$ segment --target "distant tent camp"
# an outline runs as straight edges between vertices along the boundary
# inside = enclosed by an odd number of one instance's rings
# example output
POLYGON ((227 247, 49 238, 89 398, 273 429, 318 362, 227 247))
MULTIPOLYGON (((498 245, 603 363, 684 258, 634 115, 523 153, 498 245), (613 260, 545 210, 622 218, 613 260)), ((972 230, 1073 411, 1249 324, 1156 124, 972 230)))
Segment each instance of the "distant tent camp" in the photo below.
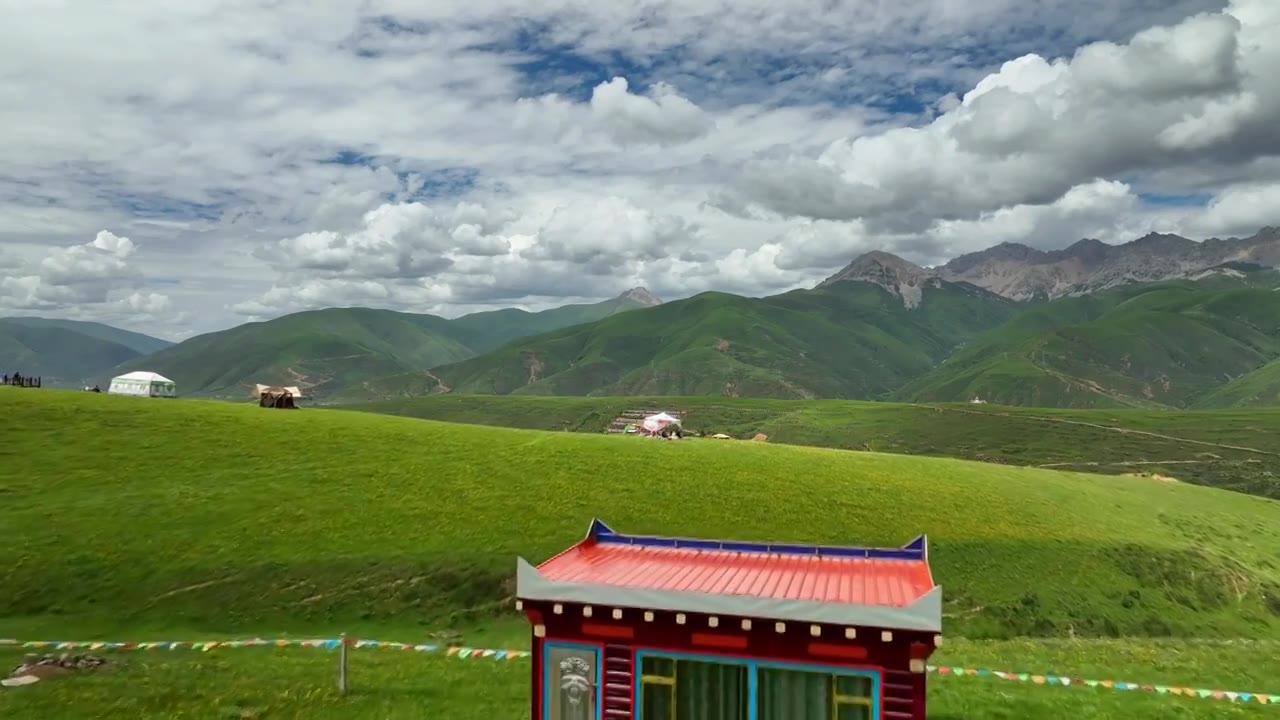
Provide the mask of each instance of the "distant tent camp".
POLYGON ((681 422, 680 419, 665 412, 661 412, 656 414, 645 417, 642 424, 644 430, 650 433, 656 433, 667 427, 672 425, 679 426, 681 422))
POLYGON ((150 397, 176 397, 176 387, 173 381, 157 373, 145 371, 136 371, 113 378, 107 393, 126 395, 150 397))
POLYGON ((260 407, 284 409, 297 409, 296 401, 302 398, 301 390, 295 386, 282 387, 257 384, 256 389, 260 407))

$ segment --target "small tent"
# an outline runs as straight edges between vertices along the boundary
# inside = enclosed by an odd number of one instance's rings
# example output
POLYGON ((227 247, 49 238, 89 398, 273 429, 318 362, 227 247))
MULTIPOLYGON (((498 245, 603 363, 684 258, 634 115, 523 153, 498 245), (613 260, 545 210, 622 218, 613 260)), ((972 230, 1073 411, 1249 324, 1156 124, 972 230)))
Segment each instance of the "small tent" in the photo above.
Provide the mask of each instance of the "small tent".
POLYGON ((642 428, 647 432, 653 434, 658 433, 669 426, 679 426, 681 422, 679 418, 673 416, 665 412, 661 412, 656 414, 645 417, 642 423, 642 428))
POLYGON ((256 389, 260 407, 284 409, 297 409, 296 401, 302 398, 301 390, 295 386, 282 387, 257 384, 256 389))
POLYGON ((176 387, 173 381, 157 373, 145 371, 136 371, 113 378, 107 392, 114 394, 155 397, 176 397, 176 387))

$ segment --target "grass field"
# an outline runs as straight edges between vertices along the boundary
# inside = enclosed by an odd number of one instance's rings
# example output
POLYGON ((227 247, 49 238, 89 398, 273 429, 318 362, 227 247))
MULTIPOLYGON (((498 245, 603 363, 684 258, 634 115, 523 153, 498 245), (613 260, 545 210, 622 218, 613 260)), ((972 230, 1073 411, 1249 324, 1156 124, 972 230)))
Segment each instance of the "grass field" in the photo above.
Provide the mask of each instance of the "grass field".
MULTIPOLYGON (((59 679, 0 694, 0 717, 89 718, 316 718, 386 720, 445 718, 452 720, 528 720, 529 661, 460 658, 395 650, 356 650, 349 653, 349 696, 341 699, 335 690, 336 658, 333 651, 306 649, 242 649, 210 651, 142 651, 110 653, 119 666, 80 677, 59 679)), ((957 641, 934 655, 939 665, 1170 685, 1253 692, 1279 689, 1271 672, 1257 660, 1280 653, 1280 642, 1218 643, 1175 641, 957 641)), ((929 681, 930 718, 934 720, 1011 720, 1015 718, 1123 718, 1127 720, 1161 720, 1273 717, 1280 707, 1081 686, 1061 687, 983 677, 934 676, 929 681)), ((19 662, 19 654, 0 652, 0 662, 19 662)))
POLYGON ((600 432, 620 413, 629 408, 665 408, 686 411, 686 428, 707 433, 724 432, 743 439, 762 431, 772 442, 902 454, 937 456, 1112 474, 1148 473, 1280 499, 1280 407, 1205 411, 1027 409, 968 404, 924 405, 826 400, 803 401, 714 398, 581 398, 447 395, 349 406, 354 409, 444 421, 549 430, 600 432))
MULTIPOLYGON (((174 639, 348 633, 421 643, 445 627, 463 628, 469 645, 525 646, 525 630, 512 621, 477 629, 508 612, 515 555, 537 562, 580 538, 593 515, 625 531, 840 543, 900 544, 922 531, 930 534, 933 573, 944 588, 947 637, 939 663, 1264 692, 1277 691, 1265 663, 1280 641, 1280 502, 1191 485, 936 459, 750 443, 646 443, 627 438, 489 428, 338 411, 279 412, 209 401, 136 399, 83 393, 0 389, 0 525, 8 531, 0 553, 0 636, 27 639, 174 639), (1189 638, 1251 638, 1250 643, 1211 644, 1189 638), (1050 638, 1082 637, 1075 645, 1050 638)), ((523 718, 527 666, 417 655, 353 654, 353 697, 333 698, 333 657, 319 650, 218 650, 200 656, 127 654, 118 670, 0 693, 0 717, 98 717, 101 706, 120 717, 523 718)), ((1102 690, 1042 687, 983 678, 937 678, 931 687, 933 718, 1097 717, 1261 717, 1266 708, 1102 690)))

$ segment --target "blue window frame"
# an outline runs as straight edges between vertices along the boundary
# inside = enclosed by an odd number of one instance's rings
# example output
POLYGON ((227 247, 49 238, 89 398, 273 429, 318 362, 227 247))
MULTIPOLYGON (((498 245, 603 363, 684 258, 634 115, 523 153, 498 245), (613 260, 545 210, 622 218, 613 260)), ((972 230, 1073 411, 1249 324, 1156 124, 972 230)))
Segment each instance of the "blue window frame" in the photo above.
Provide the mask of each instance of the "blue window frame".
POLYGON ((581 643, 549 641, 543 644, 543 719, 548 720, 600 720, 602 713, 603 696, 602 649, 600 645, 581 643), (589 699, 584 705, 580 702, 584 693, 589 699))
POLYGON ((634 685, 633 691, 636 704, 636 720, 645 720, 644 703, 646 685, 651 689, 670 686, 674 689, 676 678, 675 661, 683 660, 745 667, 748 700, 746 720, 760 720, 760 691, 759 680, 760 670, 792 670, 834 677, 831 693, 824 701, 830 703, 833 717, 838 718, 843 715, 842 708, 864 707, 870 720, 881 720, 882 675, 878 670, 851 668, 814 663, 757 660, 710 654, 638 650, 635 656, 634 685), (670 675, 660 674, 645 676, 646 659, 671 661, 670 675), (841 682, 842 679, 869 681, 869 693, 852 695, 843 688, 856 684, 866 687, 866 682, 854 683, 841 682))

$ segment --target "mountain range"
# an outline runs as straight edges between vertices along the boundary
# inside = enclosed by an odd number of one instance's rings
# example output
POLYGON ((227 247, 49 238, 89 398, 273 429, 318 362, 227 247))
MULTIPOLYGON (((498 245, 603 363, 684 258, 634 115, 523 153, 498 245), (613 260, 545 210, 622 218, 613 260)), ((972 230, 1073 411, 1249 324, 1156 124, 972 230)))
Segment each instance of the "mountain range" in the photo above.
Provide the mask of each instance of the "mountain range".
POLYGON ((182 394, 243 397, 254 382, 299 384, 323 402, 361 401, 441 392, 566 395, 683 395, 967 401, 1066 407, 1184 407, 1280 404, 1280 229, 1268 227, 1250 237, 1193 241, 1176 235, 1152 234, 1118 246, 1087 239, 1053 252, 1008 242, 927 269, 884 251, 866 253, 814 287, 758 299, 713 292, 663 304, 641 287, 604 303, 568 306, 536 313, 509 309, 454 318, 362 308, 336 308, 304 312, 215 332, 110 365, 112 373, 135 369, 158 371, 176 380, 182 394))
POLYGON ((513 339, 605 318, 618 313, 659 304, 659 300, 643 288, 635 288, 606 302, 565 306, 539 312, 510 309, 473 313, 452 320, 432 315, 363 308, 333 308, 301 312, 201 335, 143 357, 131 359, 104 372, 104 377, 133 370, 151 370, 174 380, 184 395, 245 398, 255 383, 297 385, 314 399, 332 403, 346 399, 382 399, 420 394, 439 386, 431 368, 491 351, 513 339))
POLYGON ((94 374, 118 364, 167 348, 174 344, 168 341, 98 323, 33 317, 0 318, 0 371, 7 375, 18 373, 42 376, 42 383, 54 386, 78 385, 94 374))

